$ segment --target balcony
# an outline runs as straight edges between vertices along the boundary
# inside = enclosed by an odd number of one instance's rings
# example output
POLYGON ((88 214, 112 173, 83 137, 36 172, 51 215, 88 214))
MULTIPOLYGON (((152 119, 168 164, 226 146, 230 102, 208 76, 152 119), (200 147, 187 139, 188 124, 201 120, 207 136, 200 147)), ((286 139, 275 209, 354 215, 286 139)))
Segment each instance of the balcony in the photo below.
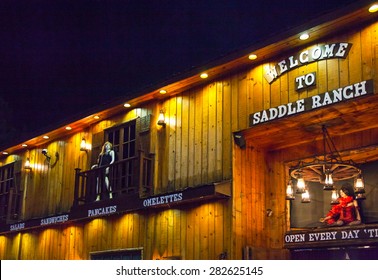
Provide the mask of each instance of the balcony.
POLYGON ((113 198, 117 198, 127 196, 147 197, 153 195, 153 156, 147 157, 144 153, 140 151, 138 156, 122 160, 116 161, 113 165, 104 166, 85 171, 81 171, 81 169, 75 169, 75 187, 73 208, 90 203, 96 202, 96 200, 104 201, 113 198), (107 188, 106 181, 109 180, 109 188, 107 188))

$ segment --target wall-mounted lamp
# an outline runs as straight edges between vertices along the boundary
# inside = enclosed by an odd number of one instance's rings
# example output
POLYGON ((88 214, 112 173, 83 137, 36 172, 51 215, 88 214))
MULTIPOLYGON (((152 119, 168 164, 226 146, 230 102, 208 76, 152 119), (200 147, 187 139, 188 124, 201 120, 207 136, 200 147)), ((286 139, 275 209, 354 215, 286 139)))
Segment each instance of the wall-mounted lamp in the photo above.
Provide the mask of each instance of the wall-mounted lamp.
POLYGON ((42 152, 42 153, 46 158, 49 163, 51 159, 51 157, 48 153, 48 150, 47 149, 43 149, 42 152))
POLYGON ((29 156, 26 160, 24 167, 25 170, 31 170, 32 168, 30 164, 29 156))
POLYGON ((83 137, 81 141, 80 147, 80 151, 85 151, 86 153, 89 149, 89 146, 86 142, 85 138, 83 137))
POLYGON ((235 144, 241 148, 242 149, 244 149, 246 147, 246 143, 245 139, 243 135, 239 133, 234 133, 234 140, 235 144))
POLYGON ((166 126, 166 124, 165 119, 164 112, 161 108, 159 115, 157 124, 161 126, 166 126))
POLYGON ((48 163, 48 165, 49 163, 51 167, 54 167, 57 163, 59 159, 59 157, 60 157, 58 152, 55 153, 55 161, 52 163, 50 163, 51 159, 51 157, 48 153, 48 150, 47 149, 43 149, 42 152, 43 155, 45 156, 48 163))

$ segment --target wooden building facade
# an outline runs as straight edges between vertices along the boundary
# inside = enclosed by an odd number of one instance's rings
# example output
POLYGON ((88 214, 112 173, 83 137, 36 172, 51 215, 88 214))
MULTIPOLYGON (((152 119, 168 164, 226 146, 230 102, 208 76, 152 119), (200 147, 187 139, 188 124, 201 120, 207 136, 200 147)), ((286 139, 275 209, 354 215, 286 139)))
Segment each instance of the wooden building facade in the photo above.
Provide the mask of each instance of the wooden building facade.
POLYGON ((51 130, 4 149, 0 159, 0 259, 272 259, 309 258, 308 250, 324 258, 337 258, 328 252, 335 248, 352 248, 361 259, 366 255, 361 246, 368 250, 368 254, 378 257, 378 206, 373 205, 378 196, 378 182, 374 174, 375 163, 378 159, 378 32, 377 13, 368 12, 370 1, 361 1, 258 44, 206 66, 207 79, 199 78, 200 72, 191 72, 141 92, 127 94, 127 98, 70 123, 60 124, 51 130), (366 200, 362 202, 365 216, 361 225, 354 227, 342 227, 334 230, 313 228, 311 222, 320 218, 312 216, 314 206, 304 205, 301 211, 308 213, 308 224, 294 226, 293 207, 302 207, 286 200, 285 195, 290 166, 295 162, 322 154, 321 128, 325 124, 342 156, 366 167, 366 200), (110 166, 109 180, 112 191, 112 198, 103 186, 104 168, 91 169, 105 140, 111 142, 116 153, 116 162, 110 166), (308 31, 311 37, 304 42, 297 38, 304 31, 308 31), (96 201, 96 187, 100 188, 101 200, 96 201), (252 52, 258 57, 253 60, 247 58, 252 52), (160 112, 164 115, 164 121, 159 118, 160 112), (319 238, 311 243, 308 238, 319 238))

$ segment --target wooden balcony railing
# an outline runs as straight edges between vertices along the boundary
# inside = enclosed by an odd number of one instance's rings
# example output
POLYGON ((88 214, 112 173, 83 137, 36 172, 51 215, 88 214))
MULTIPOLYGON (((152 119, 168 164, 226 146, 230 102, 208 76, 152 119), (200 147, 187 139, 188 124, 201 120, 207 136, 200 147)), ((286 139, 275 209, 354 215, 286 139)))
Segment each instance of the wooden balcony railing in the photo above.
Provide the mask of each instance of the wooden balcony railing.
POLYGON ((79 168, 75 169, 75 189, 73 207, 95 201, 98 197, 102 200, 130 194, 139 194, 140 197, 145 197, 153 194, 153 157, 147 157, 143 152, 139 152, 138 156, 131 158, 117 161, 111 165, 95 168, 90 170, 82 171, 79 168), (106 175, 106 169, 109 168, 109 172, 106 175), (107 186, 107 178, 109 182, 109 189, 107 186))

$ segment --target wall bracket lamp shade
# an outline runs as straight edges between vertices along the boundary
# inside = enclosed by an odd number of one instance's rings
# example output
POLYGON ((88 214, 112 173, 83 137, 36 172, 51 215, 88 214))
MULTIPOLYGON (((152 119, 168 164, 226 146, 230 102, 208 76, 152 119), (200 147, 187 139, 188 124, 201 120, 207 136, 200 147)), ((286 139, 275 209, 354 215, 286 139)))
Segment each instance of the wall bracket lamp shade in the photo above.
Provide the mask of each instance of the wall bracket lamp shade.
POLYGON ((42 152, 42 153, 46 158, 47 161, 50 162, 51 158, 52 157, 48 154, 48 150, 47 149, 43 149, 42 152))
POLYGON ((42 153, 46 158, 47 163, 52 167, 54 167, 57 163, 59 160, 60 156, 58 152, 55 152, 55 160, 52 164, 51 161, 52 156, 50 156, 47 149, 43 149, 42 152, 42 153))
POLYGON ((88 143, 87 143, 85 138, 82 138, 80 145, 80 151, 83 151, 88 152, 89 148, 90 150, 88 143))
POLYGON ((31 170, 32 168, 30 164, 30 160, 31 159, 27 158, 24 165, 24 169, 27 170, 31 170))
POLYGON ((162 110, 160 110, 159 116, 158 118, 157 125, 165 127, 166 125, 164 111, 162 110))

